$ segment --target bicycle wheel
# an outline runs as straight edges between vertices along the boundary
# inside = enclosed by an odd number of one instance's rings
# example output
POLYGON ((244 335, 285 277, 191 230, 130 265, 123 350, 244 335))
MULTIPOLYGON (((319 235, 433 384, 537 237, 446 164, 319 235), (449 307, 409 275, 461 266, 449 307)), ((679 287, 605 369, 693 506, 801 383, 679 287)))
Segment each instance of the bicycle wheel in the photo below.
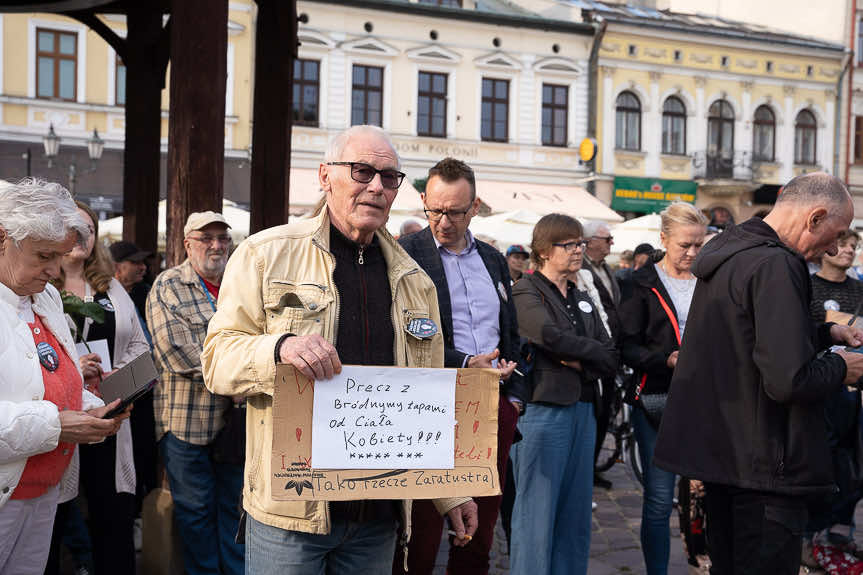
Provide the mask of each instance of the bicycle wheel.
POLYGON ((624 431, 627 425, 624 420, 623 411, 621 405, 620 397, 616 395, 612 400, 610 407, 612 416, 595 464, 595 472, 604 472, 611 468, 615 463, 619 461, 623 451, 622 439, 624 431))

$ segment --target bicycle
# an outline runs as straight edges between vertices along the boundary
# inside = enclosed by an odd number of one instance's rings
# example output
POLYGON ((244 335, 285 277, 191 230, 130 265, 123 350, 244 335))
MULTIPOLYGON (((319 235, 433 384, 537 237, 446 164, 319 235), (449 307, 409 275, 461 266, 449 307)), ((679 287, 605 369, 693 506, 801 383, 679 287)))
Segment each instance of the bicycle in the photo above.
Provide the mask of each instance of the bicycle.
POLYGON ((628 463, 631 470, 637 481, 643 486, 643 469, 638 448, 631 421, 631 413, 632 407, 623 400, 626 393, 625 379, 629 374, 618 374, 615 378, 614 394, 609 403, 610 417, 608 429, 595 466, 595 472, 604 472, 608 470, 616 463, 628 463))

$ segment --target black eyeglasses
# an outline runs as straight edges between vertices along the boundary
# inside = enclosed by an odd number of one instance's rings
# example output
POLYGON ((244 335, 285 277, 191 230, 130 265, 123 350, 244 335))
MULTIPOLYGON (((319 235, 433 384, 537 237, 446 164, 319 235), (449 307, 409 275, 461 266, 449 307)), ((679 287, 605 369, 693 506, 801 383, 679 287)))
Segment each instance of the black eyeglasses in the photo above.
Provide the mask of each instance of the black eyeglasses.
POLYGON ((610 244, 613 240, 613 236, 609 235, 609 236, 602 237, 604 236, 594 236, 590 239, 606 241, 610 244))
POLYGON ((343 162, 327 162, 327 165, 342 166, 351 166, 350 174, 352 179, 357 182, 366 184, 372 181, 377 173, 381 175, 381 183, 385 188, 392 189, 397 189, 401 184, 406 175, 396 170, 389 169, 379 170, 370 165, 360 162, 343 162))
POLYGON ((464 221, 466 216, 470 211, 470 206, 466 210, 451 210, 423 209, 427 219, 434 222, 439 222, 445 215, 453 223, 460 223, 464 221))
POLYGON ((577 241, 572 241, 564 243, 554 243, 551 245, 563 248, 566 252, 570 254, 575 252, 576 250, 581 249, 583 250, 586 246, 587 242, 583 240, 577 241))

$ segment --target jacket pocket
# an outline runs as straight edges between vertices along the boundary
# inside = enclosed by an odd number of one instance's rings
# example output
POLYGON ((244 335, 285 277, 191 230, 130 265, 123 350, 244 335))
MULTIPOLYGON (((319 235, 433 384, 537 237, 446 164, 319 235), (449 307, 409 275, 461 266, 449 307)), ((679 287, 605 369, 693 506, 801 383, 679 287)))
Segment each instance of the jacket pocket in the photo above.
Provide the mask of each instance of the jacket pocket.
POLYGON ((396 341, 401 337, 405 341, 407 360, 407 365, 413 367, 428 367, 431 361, 432 340, 440 335, 440 326, 435 324, 436 331, 429 335, 427 330, 430 320, 430 314, 428 309, 402 309, 401 325, 393 327, 403 330, 404 334, 400 336, 397 334, 396 341))
POLYGON ((327 286, 310 282, 295 282, 287 280, 269 280, 264 303, 267 333, 291 333, 298 335, 320 334, 324 331, 325 319, 333 301, 332 290, 327 286))

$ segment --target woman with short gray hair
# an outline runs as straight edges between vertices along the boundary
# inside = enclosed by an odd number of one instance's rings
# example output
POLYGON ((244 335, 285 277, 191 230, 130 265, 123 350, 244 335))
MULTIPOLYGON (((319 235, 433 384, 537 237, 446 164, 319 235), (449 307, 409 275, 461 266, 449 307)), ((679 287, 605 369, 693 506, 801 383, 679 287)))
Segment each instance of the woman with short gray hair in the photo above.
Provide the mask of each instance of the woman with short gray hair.
POLYGON ((0 574, 42 574, 47 560, 57 503, 73 498, 77 490, 77 444, 100 441, 116 432, 128 411, 112 419, 102 417, 120 401, 104 406, 102 401, 84 389, 76 351, 59 294, 48 282, 59 275, 61 258, 77 244, 87 239, 90 233, 69 193, 60 185, 27 178, 17 184, 0 181, 0 360, 4 368, 0 371, 0 574))

